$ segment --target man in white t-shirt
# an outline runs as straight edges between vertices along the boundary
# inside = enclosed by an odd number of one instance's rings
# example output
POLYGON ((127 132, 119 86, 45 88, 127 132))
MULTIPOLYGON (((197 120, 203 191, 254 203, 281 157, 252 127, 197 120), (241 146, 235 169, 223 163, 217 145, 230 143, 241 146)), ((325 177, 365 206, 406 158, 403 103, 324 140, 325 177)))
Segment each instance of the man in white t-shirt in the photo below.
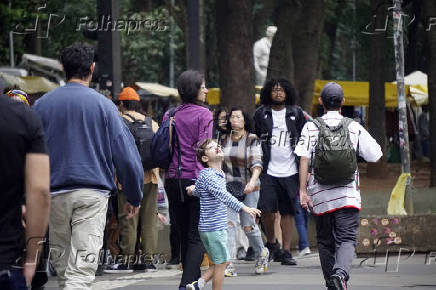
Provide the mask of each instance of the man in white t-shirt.
POLYGON ((291 242, 291 235, 293 226, 292 217, 296 212, 296 197, 298 193, 298 171, 297 158, 293 149, 299 138, 301 130, 306 122, 303 111, 295 104, 296 94, 295 90, 287 80, 281 79, 272 79, 266 82, 261 92, 261 101, 263 106, 256 110, 254 117, 255 125, 255 132, 262 142, 263 160, 263 171, 260 177, 261 185, 258 207, 262 212, 262 222, 264 226, 267 238, 266 246, 269 250, 272 258, 276 261, 280 261, 284 265, 296 265, 296 261, 292 257, 290 252, 291 242), (278 211, 281 216, 281 225, 283 246, 281 251, 275 235, 274 227, 275 215, 278 211))
MULTIPOLYGON (((319 128, 323 128, 323 136, 327 136, 325 130, 334 131, 342 125, 347 127, 348 132, 347 137, 348 146, 351 158, 356 153, 369 162, 376 162, 381 158, 382 154, 380 146, 358 122, 344 119, 340 113, 345 100, 343 90, 339 84, 331 82, 326 84, 321 93, 320 103, 324 108, 326 114, 313 122, 306 123, 301 133, 301 137, 295 149, 295 153, 300 157, 300 197, 302 207, 311 210, 315 216, 319 254, 326 285, 329 290, 337 289, 346 290, 355 250, 359 221, 359 213, 361 206, 359 175, 355 161, 356 157, 351 159, 354 165, 350 167, 350 176, 342 182, 337 181, 333 184, 327 183, 324 177, 320 175, 321 169, 317 172, 313 168, 318 168, 316 160, 318 154, 323 153, 325 157, 325 149, 317 148, 317 144, 319 140, 319 128), (309 173, 309 160, 311 160, 313 166, 309 173), (307 182, 307 174, 310 173, 310 177, 307 182), (314 122, 319 122, 317 126, 314 122)), ((338 168, 337 172, 341 172, 348 165, 337 167, 337 162, 331 166, 338 168)), ((338 173, 331 174, 336 170, 326 172, 334 177, 338 173)))

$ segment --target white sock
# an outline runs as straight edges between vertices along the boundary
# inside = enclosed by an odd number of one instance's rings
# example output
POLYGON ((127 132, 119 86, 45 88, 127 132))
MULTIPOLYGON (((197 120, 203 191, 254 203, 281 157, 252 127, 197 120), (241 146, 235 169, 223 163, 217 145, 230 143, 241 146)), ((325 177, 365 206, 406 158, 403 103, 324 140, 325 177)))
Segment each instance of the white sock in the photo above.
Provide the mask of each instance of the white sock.
POLYGON ((204 286, 205 286, 206 282, 203 278, 199 278, 198 281, 198 285, 201 290, 204 286))

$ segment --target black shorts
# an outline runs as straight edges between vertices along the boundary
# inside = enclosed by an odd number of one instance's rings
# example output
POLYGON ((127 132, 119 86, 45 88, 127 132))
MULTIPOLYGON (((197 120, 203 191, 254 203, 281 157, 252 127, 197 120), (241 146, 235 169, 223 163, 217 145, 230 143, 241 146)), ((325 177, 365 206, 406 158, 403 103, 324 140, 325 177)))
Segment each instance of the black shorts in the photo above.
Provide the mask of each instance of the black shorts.
POLYGON ((275 177, 262 172, 260 178, 261 182, 260 195, 258 204, 258 208, 264 213, 275 213, 279 211, 281 215, 289 215, 287 214, 295 215, 296 211, 295 202, 296 204, 296 199, 299 189, 299 178, 297 174, 287 177, 275 177))

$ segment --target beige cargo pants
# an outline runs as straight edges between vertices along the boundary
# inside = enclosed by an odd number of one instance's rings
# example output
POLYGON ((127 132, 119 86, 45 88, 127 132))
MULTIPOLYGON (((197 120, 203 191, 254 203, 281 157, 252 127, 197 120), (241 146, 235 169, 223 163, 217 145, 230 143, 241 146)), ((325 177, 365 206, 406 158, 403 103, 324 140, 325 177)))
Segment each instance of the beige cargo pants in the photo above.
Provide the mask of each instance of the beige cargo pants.
POLYGON ((68 290, 75 289, 90 290, 95 277, 95 273, 98 265, 100 254, 100 250, 102 247, 108 201, 107 197, 99 191, 91 189, 77 189, 52 197, 50 218, 49 225, 50 257, 57 274, 60 289, 68 290))

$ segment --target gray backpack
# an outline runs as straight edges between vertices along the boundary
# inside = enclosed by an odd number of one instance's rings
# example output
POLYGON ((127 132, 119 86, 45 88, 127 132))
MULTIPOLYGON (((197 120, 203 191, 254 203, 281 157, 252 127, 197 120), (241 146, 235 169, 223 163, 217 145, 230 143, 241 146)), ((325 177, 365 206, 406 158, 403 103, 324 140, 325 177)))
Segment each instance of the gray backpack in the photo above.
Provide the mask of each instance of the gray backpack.
POLYGON ((315 153, 312 159, 312 165, 316 181, 323 185, 344 185, 348 184, 354 180, 354 175, 357 169, 357 156, 350 138, 348 127, 353 120, 349 118, 344 117, 336 127, 329 127, 322 118, 319 117, 313 120, 314 124, 318 127, 319 131, 318 140, 317 144, 315 148, 315 153))

